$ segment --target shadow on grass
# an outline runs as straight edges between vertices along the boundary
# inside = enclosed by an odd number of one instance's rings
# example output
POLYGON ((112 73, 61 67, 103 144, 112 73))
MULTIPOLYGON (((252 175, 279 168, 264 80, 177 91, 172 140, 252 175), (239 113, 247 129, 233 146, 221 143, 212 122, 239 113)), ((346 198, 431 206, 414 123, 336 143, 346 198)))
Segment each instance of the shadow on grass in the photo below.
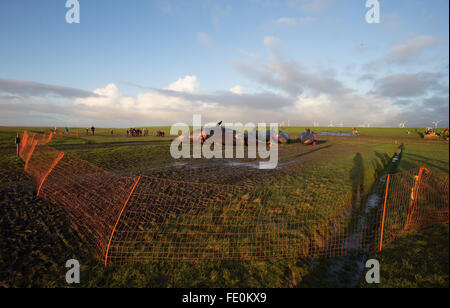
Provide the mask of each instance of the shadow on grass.
POLYGON ((319 151, 325 149, 330 148, 334 145, 326 145, 328 146, 319 147, 304 153, 298 154, 300 155, 295 156, 296 158, 308 155, 319 151))
POLYGON ((405 158, 408 158, 408 160, 403 160, 402 165, 403 169, 407 170, 419 167, 424 165, 429 166, 433 168, 447 173, 448 172, 448 168, 446 168, 441 165, 447 165, 448 167, 448 162, 444 162, 444 161, 423 156, 415 154, 409 153, 405 153, 405 158))
POLYGON ((350 179, 352 183, 352 204, 354 209, 358 204, 361 200, 362 196, 364 193, 364 175, 365 175, 362 155, 358 152, 353 159, 353 166, 350 172, 350 179))

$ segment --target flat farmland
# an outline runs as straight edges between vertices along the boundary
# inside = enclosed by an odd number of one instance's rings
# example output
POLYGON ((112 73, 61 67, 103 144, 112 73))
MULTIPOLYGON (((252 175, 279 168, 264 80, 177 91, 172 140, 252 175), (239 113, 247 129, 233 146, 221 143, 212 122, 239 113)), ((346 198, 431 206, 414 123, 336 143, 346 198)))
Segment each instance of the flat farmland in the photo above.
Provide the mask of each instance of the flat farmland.
MULTIPOLYGON (((127 137, 124 129, 97 129, 97 136, 82 135, 80 128, 75 136, 73 128, 68 136, 55 139, 51 145, 60 150, 80 158, 113 173, 126 176, 144 175, 149 177, 188 182, 235 185, 249 187, 297 187, 308 193, 331 195, 338 193, 357 207, 365 201, 380 176, 390 164, 392 156, 400 145, 404 144, 404 152, 397 170, 390 171, 398 172, 424 165, 435 172, 448 173, 448 143, 444 141, 425 141, 411 129, 409 135, 405 129, 360 129, 361 136, 353 137, 320 136, 317 146, 306 146, 294 143, 279 148, 279 166, 273 170, 260 170, 256 168, 258 161, 254 159, 235 160, 211 159, 189 159, 175 160, 170 155, 170 144, 174 136, 160 137, 153 136, 157 128, 150 128, 150 137, 127 137)), ((78 259, 82 265, 82 286, 125 286, 196 287, 219 286, 236 287, 290 287, 315 285, 311 275, 320 276, 317 272, 326 273, 325 264, 331 260, 290 259, 258 261, 231 261, 139 264, 128 267, 112 267, 105 270, 85 246, 62 211, 35 196, 35 188, 25 172, 23 162, 15 156, 14 136, 24 128, 0 128, 0 163, 1 177, 0 196, 1 230, 0 281, 7 281, 4 286, 64 286, 65 260, 72 258, 78 259), (41 272, 40 279, 30 280, 41 272)), ((293 138, 305 128, 284 128, 293 138)), ((25 128, 30 131, 45 132, 46 128, 25 128)), ((341 128, 341 132, 351 132, 351 128, 341 128)), ((318 131, 333 131, 327 128, 319 128, 318 131)), ((160 128, 167 132, 169 128, 160 128)))

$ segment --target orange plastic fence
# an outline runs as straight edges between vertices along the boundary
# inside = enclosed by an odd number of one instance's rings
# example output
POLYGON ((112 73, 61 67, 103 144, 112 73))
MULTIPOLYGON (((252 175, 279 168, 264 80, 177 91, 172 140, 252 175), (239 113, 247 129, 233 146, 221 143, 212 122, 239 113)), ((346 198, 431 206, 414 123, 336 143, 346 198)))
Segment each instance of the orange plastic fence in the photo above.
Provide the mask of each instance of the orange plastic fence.
POLYGON ((327 194, 303 191, 297 187, 247 187, 185 182, 149 177, 123 177, 111 173, 69 154, 58 151, 48 145, 53 135, 32 134, 24 132, 19 153, 25 162, 25 169, 35 184, 39 197, 63 208, 71 219, 74 228, 105 265, 162 261, 167 262, 219 260, 241 260, 308 257, 327 257, 357 254, 379 249, 412 228, 418 228, 438 223, 448 223, 449 209, 448 174, 444 180, 423 167, 399 174, 389 175, 368 204, 367 209, 356 211, 353 207, 350 194, 343 192, 338 192, 327 194))

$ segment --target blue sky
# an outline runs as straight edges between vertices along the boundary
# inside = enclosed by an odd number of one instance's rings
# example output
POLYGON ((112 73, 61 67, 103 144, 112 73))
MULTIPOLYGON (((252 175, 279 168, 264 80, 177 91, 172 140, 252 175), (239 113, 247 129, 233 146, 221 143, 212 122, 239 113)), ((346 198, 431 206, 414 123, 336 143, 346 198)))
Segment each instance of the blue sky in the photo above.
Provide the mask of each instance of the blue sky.
POLYGON ((191 1, 163 0, 148 1, 140 0, 80 0, 81 24, 68 24, 65 20, 66 11, 65 0, 40 1, 18 0, 0 2, 0 108, 0 125, 74 125, 125 126, 171 124, 181 121, 190 122, 193 113, 201 113, 206 121, 275 121, 307 126, 318 120, 324 127, 331 121, 351 126, 367 123, 377 126, 393 126, 406 119, 411 126, 427 126, 431 120, 443 120, 442 125, 448 126, 448 1, 432 0, 380 1, 380 24, 367 24, 365 0, 289 0, 283 1, 261 0, 195 0, 191 1))

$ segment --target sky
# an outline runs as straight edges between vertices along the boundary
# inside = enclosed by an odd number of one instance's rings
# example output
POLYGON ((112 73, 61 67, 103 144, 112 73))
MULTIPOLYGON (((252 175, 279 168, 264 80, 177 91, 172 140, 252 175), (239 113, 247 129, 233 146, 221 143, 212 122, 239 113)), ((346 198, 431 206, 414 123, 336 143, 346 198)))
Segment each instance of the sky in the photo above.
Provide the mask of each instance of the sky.
POLYGON ((193 114, 200 114, 204 123, 223 121, 228 123, 269 122, 307 126, 317 122, 322 126, 328 125, 397 127, 399 123, 407 121, 407 127, 432 127, 431 121, 440 121, 440 127, 449 127, 449 2, 445 0, 380 0, 380 23, 366 23, 366 0, 91 0, 78 0, 80 7, 80 23, 66 23, 66 0, 37 1, 33 0, 0 1, 0 126, 17 126, 132 127, 192 123, 193 114))

